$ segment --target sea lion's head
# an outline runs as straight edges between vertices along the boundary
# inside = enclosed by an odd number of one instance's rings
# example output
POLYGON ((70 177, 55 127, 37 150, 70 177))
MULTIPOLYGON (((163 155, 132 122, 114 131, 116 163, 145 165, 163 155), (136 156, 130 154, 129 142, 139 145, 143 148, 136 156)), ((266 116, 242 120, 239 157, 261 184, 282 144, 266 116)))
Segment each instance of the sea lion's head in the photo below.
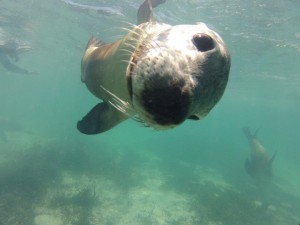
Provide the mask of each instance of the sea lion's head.
POLYGON ((149 36, 145 27, 144 37, 135 50, 133 54, 127 70, 128 85, 128 89, 132 99, 133 106, 140 119, 148 125, 157 129, 165 129, 174 127, 187 119, 200 119, 207 115, 220 99, 224 92, 228 79, 230 67, 230 56, 225 44, 219 35, 210 29, 203 22, 196 25, 188 25, 168 26, 161 30, 155 32, 155 26, 149 25, 149 36))

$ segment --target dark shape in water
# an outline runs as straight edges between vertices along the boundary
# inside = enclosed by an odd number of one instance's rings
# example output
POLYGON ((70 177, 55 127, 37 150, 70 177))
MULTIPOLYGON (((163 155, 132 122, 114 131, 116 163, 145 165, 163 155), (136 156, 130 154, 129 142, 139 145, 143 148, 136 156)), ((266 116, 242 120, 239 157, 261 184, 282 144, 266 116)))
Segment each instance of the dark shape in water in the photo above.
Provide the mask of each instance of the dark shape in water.
POLYGON ((10 71, 15 73, 26 74, 35 74, 35 72, 32 72, 22 68, 12 63, 11 63, 10 59, 15 59, 13 60, 18 61, 19 59, 19 54, 26 51, 30 50, 31 48, 30 46, 25 44, 23 45, 14 40, 8 40, 10 41, 6 41, 4 44, 0 44, 0 62, 3 66, 5 68, 10 71))
POLYGON ((85 12, 95 12, 103 15, 110 16, 123 16, 123 14, 118 10, 111 7, 100 6, 96 6, 88 5, 77 3, 73 1, 69 0, 63 0, 65 3, 75 9, 85 12))
POLYGON ((276 151, 270 159, 265 148, 264 147, 257 138, 258 129, 253 135, 251 132, 249 128, 245 127, 243 131, 249 143, 250 147, 250 157, 246 159, 245 164, 245 169, 246 171, 251 177, 260 179, 271 178, 272 176, 272 164, 275 158, 276 154, 276 151))

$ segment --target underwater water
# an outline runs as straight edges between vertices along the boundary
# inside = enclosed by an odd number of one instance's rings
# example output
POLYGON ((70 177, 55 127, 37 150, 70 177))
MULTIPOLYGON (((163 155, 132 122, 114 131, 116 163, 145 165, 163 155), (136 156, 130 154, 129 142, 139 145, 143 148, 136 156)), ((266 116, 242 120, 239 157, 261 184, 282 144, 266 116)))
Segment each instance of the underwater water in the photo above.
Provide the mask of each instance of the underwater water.
POLYGON ((14 39, 32 46, 31 50, 22 54, 15 64, 37 73, 30 75, 17 74, 6 70, 0 63, 0 225, 173 225, 298 225, 300 221, 300 78, 300 2, 296 0, 247 1, 237 0, 224 1, 220 0, 169 0, 155 9, 155 16, 158 21, 174 25, 204 22, 218 32, 227 44, 231 54, 232 63, 229 81, 224 96, 207 117, 200 121, 187 121, 173 130, 157 131, 142 126, 133 120, 128 120, 108 132, 99 135, 89 136, 79 133, 75 125, 98 101, 80 80, 80 61, 87 42, 92 35, 106 42, 111 42, 123 37, 130 25, 136 23, 136 13, 141 1, 69 0, 1 0, 0 5, 0 44, 9 39, 14 39), (243 127, 249 127, 253 133, 258 129, 257 137, 270 157, 277 152, 272 165, 273 173, 272 178, 266 177, 258 181, 246 173, 244 163, 250 155, 250 147, 243 132, 243 127), (104 14, 96 7, 108 7, 109 13, 104 14), (83 5, 92 6, 83 10, 78 7, 83 5))

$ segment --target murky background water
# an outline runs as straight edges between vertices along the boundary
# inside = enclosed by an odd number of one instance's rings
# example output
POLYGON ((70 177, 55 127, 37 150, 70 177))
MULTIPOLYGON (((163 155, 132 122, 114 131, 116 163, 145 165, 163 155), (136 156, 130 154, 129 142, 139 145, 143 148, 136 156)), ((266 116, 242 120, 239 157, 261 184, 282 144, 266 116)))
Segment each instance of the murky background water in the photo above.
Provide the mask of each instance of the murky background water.
POLYGON ((1 0, 0 5, 0 41, 15 39, 22 43, 29 43, 33 49, 21 55, 16 65, 38 73, 34 75, 20 75, 8 71, 0 66, 0 224, 7 225, 71 225, 178 224, 242 225, 250 224, 283 225, 300 223, 300 168, 299 164, 300 90, 300 76, 299 72, 300 58, 300 2, 296 0, 248 1, 235 0, 225 1, 176 0, 168 1, 154 10, 158 21, 173 24, 191 24, 201 21, 212 27, 223 37, 231 52, 232 65, 229 83, 222 99, 204 121, 188 121, 173 130, 158 132, 129 120, 110 131, 97 136, 86 136, 76 131, 76 122, 99 101, 89 93, 80 80, 80 61, 87 41, 93 35, 107 42, 115 41, 126 33, 122 28, 136 23, 136 13, 141 1, 108 1, 94 0, 77 2, 58 0, 47 1, 41 0, 1 0), (250 127, 253 132, 259 128, 258 137, 261 143, 268 151, 270 157, 277 152, 273 165, 273 181, 258 183, 245 172, 244 163, 250 152, 250 147, 242 131, 242 127, 250 127), (76 3, 96 7, 110 7, 109 15, 104 15, 90 8, 86 10, 77 10, 76 3))

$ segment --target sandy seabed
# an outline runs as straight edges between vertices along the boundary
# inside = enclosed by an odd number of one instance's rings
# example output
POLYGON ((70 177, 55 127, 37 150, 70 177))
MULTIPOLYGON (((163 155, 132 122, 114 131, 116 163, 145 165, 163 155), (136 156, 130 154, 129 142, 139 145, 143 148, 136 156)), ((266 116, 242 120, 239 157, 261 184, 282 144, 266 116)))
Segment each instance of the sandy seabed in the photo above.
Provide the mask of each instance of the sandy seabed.
POLYGON ((0 196, 0 224, 11 225, 132 225, 226 225, 269 224, 276 225, 297 224, 300 220, 295 203, 286 198, 277 197, 266 203, 266 199, 255 194, 256 187, 250 184, 248 190, 241 190, 226 180, 214 169, 178 161, 173 163, 174 168, 169 168, 160 161, 159 157, 150 154, 144 155, 139 151, 132 151, 125 153, 120 149, 114 150, 108 149, 94 150, 83 144, 62 140, 41 138, 29 133, 23 134, 8 134, 7 140, 1 142, 0 179, 1 183, 0 196))

